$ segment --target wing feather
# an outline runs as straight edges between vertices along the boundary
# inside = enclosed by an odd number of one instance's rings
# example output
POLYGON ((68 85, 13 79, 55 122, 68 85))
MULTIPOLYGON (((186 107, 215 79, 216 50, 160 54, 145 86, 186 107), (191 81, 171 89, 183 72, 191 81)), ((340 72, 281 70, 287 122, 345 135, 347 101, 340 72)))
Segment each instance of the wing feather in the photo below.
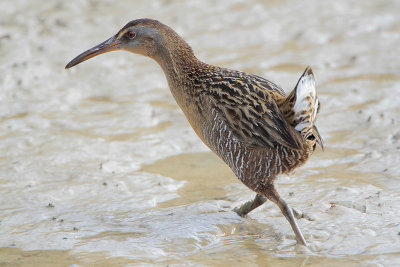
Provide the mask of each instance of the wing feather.
POLYGON ((302 145, 301 136, 285 119, 274 98, 280 98, 285 97, 283 90, 271 82, 258 76, 246 74, 246 73, 227 70, 219 77, 214 77, 207 83, 207 91, 215 109, 218 111, 233 132, 240 137, 251 146, 263 146, 272 147, 278 144, 294 149, 301 149, 302 145))

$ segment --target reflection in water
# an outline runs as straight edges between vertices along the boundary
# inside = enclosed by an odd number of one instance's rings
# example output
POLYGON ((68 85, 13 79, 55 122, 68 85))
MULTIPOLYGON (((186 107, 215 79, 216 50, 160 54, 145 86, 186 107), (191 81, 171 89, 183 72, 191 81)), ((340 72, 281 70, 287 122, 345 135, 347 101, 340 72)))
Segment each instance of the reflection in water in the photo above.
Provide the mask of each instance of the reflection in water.
POLYGON ((0 263, 7 265, 44 264, 114 265, 127 264, 262 265, 300 266, 305 265, 395 265, 400 255, 399 193, 400 131, 398 116, 400 112, 400 81, 398 56, 399 8, 397 1, 325 2, 311 0, 299 2, 263 1, 136 1, 133 9, 131 1, 97 3, 88 1, 55 1, 50 4, 40 0, 34 3, 16 2, 12 5, 1 2, 0 52, 3 60, 0 66, 0 167, 0 263), (231 209, 254 197, 253 193, 238 182, 230 170, 200 143, 173 100, 159 66, 145 58, 125 53, 112 53, 81 64, 74 70, 64 71, 64 65, 78 52, 110 36, 129 20, 141 17, 157 18, 176 29, 193 47, 199 58, 209 63, 250 72, 269 78, 289 91, 306 65, 310 64, 315 72, 322 109, 317 123, 326 144, 325 152, 317 151, 308 163, 291 176, 282 176, 277 180, 278 191, 304 215, 299 223, 310 246, 310 252, 296 247, 291 229, 276 207, 268 202, 245 218, 238 217, 231 209))

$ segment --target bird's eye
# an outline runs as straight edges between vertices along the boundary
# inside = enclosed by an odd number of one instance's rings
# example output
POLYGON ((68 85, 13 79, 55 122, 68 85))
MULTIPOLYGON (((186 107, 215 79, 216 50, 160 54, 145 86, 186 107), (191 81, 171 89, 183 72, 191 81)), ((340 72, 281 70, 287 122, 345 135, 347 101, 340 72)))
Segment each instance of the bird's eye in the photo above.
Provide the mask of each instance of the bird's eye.
POLYGON ((136 33, 132 31, 128 31, 127 33, 127 37, 130 39, 134 39, 136 37, 136 33))

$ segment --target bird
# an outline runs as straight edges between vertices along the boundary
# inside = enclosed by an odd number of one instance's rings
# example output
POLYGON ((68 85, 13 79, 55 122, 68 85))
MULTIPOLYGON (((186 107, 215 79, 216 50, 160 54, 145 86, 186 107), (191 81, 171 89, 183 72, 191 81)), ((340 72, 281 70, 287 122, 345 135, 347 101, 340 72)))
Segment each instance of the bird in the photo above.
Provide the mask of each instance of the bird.
POLYGON ((323 142, 316 125, 316 119, 320 106, 315 87, 315 79, 311 67, 307 67, 292 91, 287 95, 281 87, 266 79, 256 75, 207 64, 197 58, 190 45, 171 28, 157 20, 144 18, 130 21, 114 35, 103 42, 80 54, 68 63, 65 67, 67 69, 91 58, 110 51, 123 50, 151 58, 159 64, 165 75, 171 92, 176 102, 183 112, 191 126, 204 144, 226 163, 241 182, 256 193, 256 198, 233 210, 242 217, 269 200, 277 205, 291 226, 298 244, 308 246, 296 221, 292 209, 276 190, 274 184, 277 176, 281 174, 291 174, 295 168, 304 165, 319 144, 323 150, 323 142))

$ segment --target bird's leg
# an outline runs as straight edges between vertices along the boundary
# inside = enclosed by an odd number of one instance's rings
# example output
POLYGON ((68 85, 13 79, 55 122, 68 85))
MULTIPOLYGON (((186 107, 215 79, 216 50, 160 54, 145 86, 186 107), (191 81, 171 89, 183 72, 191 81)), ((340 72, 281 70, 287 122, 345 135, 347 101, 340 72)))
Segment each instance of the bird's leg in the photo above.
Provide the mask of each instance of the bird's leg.
POLYGON ((233 211, 235 211, 239 216, 243 217, 247 215, 250 212, 260 206, 267 201, 267 198, 259 194, 257 194, 254 199, 255 200, 249 201, 247 202, 238 208, 234 208, 233 211))
POLYGON ((266 189, 266 194, 267 198, 277 204, 283 214, 289 222, 294 232, 296 237, 297 243, 307 246, 306 242, 300 229, 298 226, 296 221, 291 207, 280 197, 278 193, 275 189, 273 185, 269 185, 266 189))
POLYGON ((289 222, 296 236, 296 239, 299 244, 301 244, 305 246, 307 246, 306 242, 300 229, 297 224, 296 220, 295 220, 293 212, 289 205, 281 198, 280 197, 277 204, 286 218, 289 222))

